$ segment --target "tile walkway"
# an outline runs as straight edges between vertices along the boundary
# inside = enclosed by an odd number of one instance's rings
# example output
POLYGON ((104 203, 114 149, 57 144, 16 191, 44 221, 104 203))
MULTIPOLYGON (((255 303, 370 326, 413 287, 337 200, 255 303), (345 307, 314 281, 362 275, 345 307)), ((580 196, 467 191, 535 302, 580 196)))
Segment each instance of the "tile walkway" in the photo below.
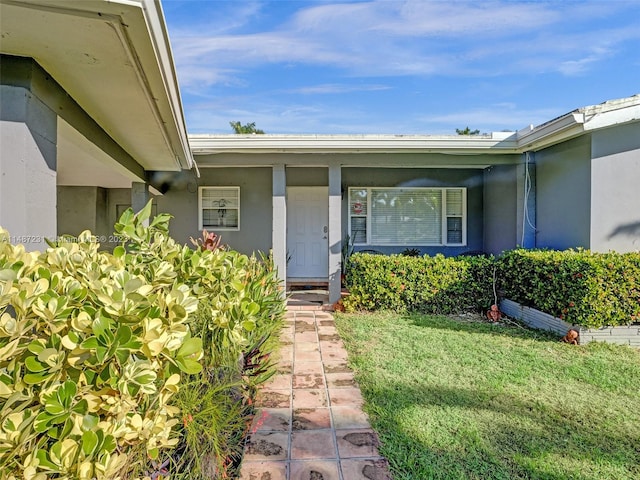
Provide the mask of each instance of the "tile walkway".
POLYGON ((363 400, 359 389, 347 364, 347 354, 337 332, 332 314, 321 309, 305 310, 300 307, 289 308, 281 337, 283 341, 277 373, 259 392, 256 401, 256 413, 246 445, 240 475, 240 480, 391 480, 387 463, 377 452, 378 439, 362 409, 363 400))

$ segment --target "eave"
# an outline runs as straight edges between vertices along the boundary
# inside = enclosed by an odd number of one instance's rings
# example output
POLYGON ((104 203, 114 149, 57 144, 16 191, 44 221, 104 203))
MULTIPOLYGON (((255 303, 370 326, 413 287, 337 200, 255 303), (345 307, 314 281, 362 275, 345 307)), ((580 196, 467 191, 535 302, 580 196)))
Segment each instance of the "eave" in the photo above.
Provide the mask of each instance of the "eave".
POLYGON ((147 170, 176 170, 192 168, 194 164, 187 137, 179 90, 161 6, 159 0, 0 0, 1 51, 6 54, 34 58, 100 127, 147 170))
POLYGON ((483 153, 506 154, 514 153, 515 145, 513 134, 500 132, 489 135, 473 136, 469 137, 461 136, 395 135, 190 135, 189 139, 194 155, 211 155, 231 153, 246 153, 257 154, 280 153, 303 154, 348 154, 371 153, 418 153, 473 154, 483 153))

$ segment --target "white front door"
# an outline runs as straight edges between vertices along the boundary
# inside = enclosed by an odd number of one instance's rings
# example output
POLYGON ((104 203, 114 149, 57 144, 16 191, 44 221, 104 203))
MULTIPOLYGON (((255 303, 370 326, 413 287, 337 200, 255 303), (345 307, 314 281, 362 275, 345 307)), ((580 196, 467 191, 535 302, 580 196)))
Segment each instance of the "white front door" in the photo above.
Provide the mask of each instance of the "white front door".
POLYGON ((287 187, 287 246, 289 261, 287 267, 287 278, 309 278, 324 279, 328 278, 328 187, 287 187))

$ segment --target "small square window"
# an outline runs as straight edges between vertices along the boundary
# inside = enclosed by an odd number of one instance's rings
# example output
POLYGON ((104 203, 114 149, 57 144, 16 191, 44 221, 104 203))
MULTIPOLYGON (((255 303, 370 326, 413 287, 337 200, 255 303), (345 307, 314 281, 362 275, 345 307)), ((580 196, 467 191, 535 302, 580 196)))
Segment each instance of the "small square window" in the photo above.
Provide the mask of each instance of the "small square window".
POLYGON ((199 229, 222 230, 240 230, 240 191, 239 187, 199 187, 199 229))

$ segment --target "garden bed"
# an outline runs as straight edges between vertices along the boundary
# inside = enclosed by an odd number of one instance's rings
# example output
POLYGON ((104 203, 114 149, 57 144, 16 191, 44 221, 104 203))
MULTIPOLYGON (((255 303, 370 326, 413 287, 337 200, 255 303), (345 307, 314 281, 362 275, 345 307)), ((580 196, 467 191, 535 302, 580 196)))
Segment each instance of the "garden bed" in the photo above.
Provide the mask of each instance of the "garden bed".
POLYGON ((573 328, 579 332, 579 343, 583 345, 595 341, 640 347, 640 324, 635 324, 624 326, 594 328, 587 328, 577 325, 570 324, 558 318, 530 307, 527 307, 508 299, 504 299, 500 304, 501 311, 507 315, 523 322, 529 326, 535 328, 551 331, 559 335, 564 336, 568 330, 573 328))

